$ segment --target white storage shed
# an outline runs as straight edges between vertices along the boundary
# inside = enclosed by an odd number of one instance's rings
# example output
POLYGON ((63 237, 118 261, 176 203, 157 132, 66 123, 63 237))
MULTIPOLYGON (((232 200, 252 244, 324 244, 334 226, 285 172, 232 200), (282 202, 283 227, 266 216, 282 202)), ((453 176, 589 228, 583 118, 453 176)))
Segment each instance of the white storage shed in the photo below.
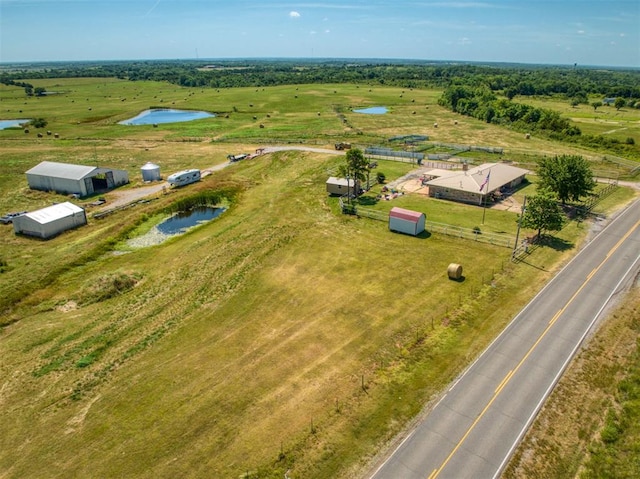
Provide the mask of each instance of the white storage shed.
POLYGON ((425 230, 426 216, 424 213, 418 212, 397 207, 393 207, 389 213, 389 229, 392 231, 417 236, 425 230))
POLYGON ((53 191, 63 194, 76 194, 82 197, 129 183, 128 173, 123 170, 44 161, 26 172, 28 184, 31 189, 46 191, 53 191))
POLYGON ((356 189, 359 189, 360 187, 359 181, 355 180, 352 178, 346 179, 348 178, 329 177, 326 183, 326 190, 329 195, 334 195, 341 196, 349 194, 354 196, 356 193, 356 189))
POLYGON ((43 239, 47 239, 55 236, 67 230, 72 229, 87 224, 87 220, 85 210, 69 202, 64 202, 31 212, 26 213, 13 219, 13 225, 15 233, 38 237, 43 239))

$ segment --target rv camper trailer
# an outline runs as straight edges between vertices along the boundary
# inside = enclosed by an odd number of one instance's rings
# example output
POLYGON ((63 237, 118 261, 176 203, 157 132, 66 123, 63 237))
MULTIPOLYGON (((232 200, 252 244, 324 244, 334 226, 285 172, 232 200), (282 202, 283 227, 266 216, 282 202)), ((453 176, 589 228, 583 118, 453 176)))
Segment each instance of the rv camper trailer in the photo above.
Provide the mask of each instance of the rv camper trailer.
POLYGON ((177 187, 182 186, 199 181, 201 178, 201 174, 200 170, 196 169, 190 169, 175 173, 171 175, 167 178, 168 183, 172 186, 177 187))

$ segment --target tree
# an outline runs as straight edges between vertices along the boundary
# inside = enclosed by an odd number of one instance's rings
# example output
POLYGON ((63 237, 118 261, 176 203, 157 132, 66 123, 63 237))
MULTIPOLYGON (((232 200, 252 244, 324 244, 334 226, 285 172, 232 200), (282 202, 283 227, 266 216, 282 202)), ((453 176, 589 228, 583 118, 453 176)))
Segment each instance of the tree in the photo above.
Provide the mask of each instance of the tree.
POLYGON ((601 107, 603 105, 601 101, 595 101, 591 103, 591 105, 594 109, 594 111, 597 111, 597 108, 601 107))
POLYGON ((36 118, 32 120, 31 119, 30 123, 33 127, 38 128, 44 128, 48 123, 46 119, 42 118, 36 118))
POLYGON ((575 155, 562 155, 551 158, 545 158, 540 161, 538 171, 541 181, 541 186, 555 193, 564 206, 568 200, 579 201, 581 196, 586 196, 595 186, 595 182, 589 164, 583 157, 575 155))
POLYGON ((617 109, 615 110, 619 110, 626 105, 626 103, 625 99, 621 97, 618 97, 615 99, 614 106, 617 109))
POLYGON ((339 166, 338 171, 340 175, 348 179, 354 179, 354 188, 353 194, 358 197, 358 190, 355 186, 357 184, 356 180, 360 182, 367 180, 367 175, 370 173, 368 160, 364 156, 363 151, 357 148, 349 149, 345 156, 345 163, 339 166))
POLYGON ((537 230, 537 235, 540 239, 544 231, 557 231, 561 230, 564 223, 564 217, 561 209, 557 202, 553 192, 547 189, 542 189, 534 196, 528 198, 527 204, 521 218, 521 226, 525 228, 537 230))

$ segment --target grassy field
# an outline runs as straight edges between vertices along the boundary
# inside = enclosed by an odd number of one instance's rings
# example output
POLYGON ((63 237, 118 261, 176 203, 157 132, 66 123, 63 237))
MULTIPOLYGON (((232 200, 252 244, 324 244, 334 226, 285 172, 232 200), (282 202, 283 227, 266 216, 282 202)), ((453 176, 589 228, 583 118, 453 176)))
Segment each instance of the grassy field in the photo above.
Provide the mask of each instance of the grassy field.
MULTIPOLYGON (((567 99, 551 98, 543 98, 517 97, 515 101, 560 112, 564 116, 572 120, 581 130, 584 134, 609 136, 623 142, 632 137, 636 145, 640 143, 640 110, 625 106, 618 111, 613 105, 604 105, 595 109, 590 105, 581 104, 573 107, 567 99)), ((590 99, 590 103, 603 100, 595 97, 590 99)))
MULTIPOLYGON (((237 163, 190 186, 153 199, 44 242, 14 235, 10 226, 0 228, 0 257, 8 264, 0 279, 3 327, 0 331, 0 477, 284 477, 354 477, 480 351, 584 240, 590 224, 571 222, 557 235, 565 248, 537 248, 525 263, 510 263, 510 249, 436 235, 415 238, 391 233, 383 222, 338 215, 335 201, 326 197, 324 181, 342 160, 340 156, 288 150, 237 163), (118 246, 156 221, 167 206, 199 192, 220 191, 229 209, 218 219, 158 246, 131 251, 118 246), (448 281, 445 270, 452 261, 464 265, 464 282, 448 281)), ((160 164, 164 176, 186 167, 205 168, 225 161, 227 154, 250 152, 263 145, 292 143, 331 148, 336 139, 364 146, 401 134, 426 134, 436 141, 525 149, 532 159, 548 152, 579 152, 451 114, 436 105, 439 92, 349 85, 321 85, 219 90, 183 89, 162 83, 76 79, 30 82, 60 94, 27 100, 20 88, 0 86, 1 119, 42 117, 60 138, 15 129, 0 131, 0 210, 31 210, 66 198, 28 189, 24 172, 42 160, 108 165, 129 171, 132 190, 142 184, 139 169, 147 160, 160 164), (116 124, 151 106, 202 109, 216 113, 217 117, 183 124, 131 127, 116 124), (387 106, 388 115, 361 115, 350 112, 352 107, 387 106)), ((431 220, 475 227, 482 217, 482 209, 407 195, 391 203, 426 211, 431 220)), ((484 227, 491 231, 515 233, 516 213, 489 210, 484 227)), ((607 215, 636 196, 633 190, 620 187, 597 208, 607 215)), ((407 165, 379 162, 389 181, 407 172, 407 165)))

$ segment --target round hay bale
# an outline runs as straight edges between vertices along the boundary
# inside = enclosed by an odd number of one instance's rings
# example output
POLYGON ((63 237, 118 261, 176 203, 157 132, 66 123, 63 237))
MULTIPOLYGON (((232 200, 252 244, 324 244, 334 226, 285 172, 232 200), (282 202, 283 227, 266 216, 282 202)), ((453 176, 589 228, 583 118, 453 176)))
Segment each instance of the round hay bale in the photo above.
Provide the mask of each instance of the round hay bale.
POLYGON ((59 134, 57 133, 55 133, 54 136, 54 138, 59 138, 59 134))
POLYGON ((447 271, 449 279, 457 280, 461 279, 462 275, 462 268, 461 264, 451 263, 448 267, 447 271))
POLYGON ((530 135, 531 137, 530 133, 526 133, 525 138, 526 139, 530 139, 530 135))

